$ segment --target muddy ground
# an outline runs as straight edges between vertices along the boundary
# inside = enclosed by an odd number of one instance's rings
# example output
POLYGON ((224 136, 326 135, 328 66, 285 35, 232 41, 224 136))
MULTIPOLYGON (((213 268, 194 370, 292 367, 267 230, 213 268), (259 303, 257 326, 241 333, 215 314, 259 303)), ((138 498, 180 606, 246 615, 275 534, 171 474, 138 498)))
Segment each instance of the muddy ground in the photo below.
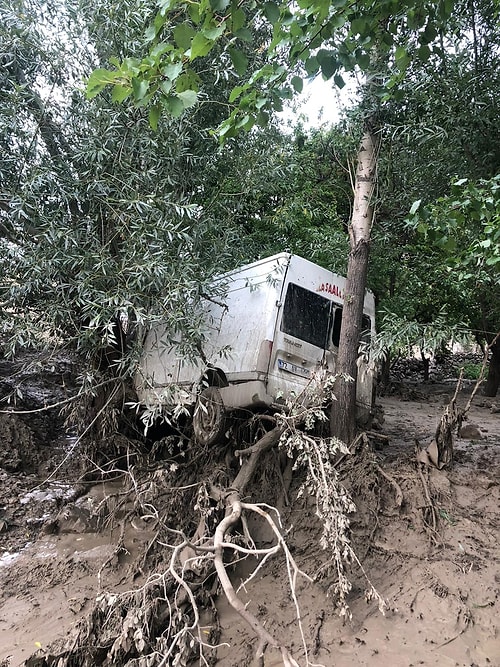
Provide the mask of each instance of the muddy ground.
MULTIPOLYGON (((296 587, 307 656, 304 647, 282 554, 268 560, 250 581, 246 581, 258 562, 253 557, 231 566, 232 581, 245 583, 238 595, 259 620, 291 650, 300 665, 395 667, 437 666, 464 667, 500 667, 500 413, 496 411, 500 400, 475 396, 466 426, 476 425, 455 440, 454 464, 442 471, 415 463, 416 442, 427 447, 456 385, 450 377, 426 384, 403 375, 387 394, 376 399, 383 416, 365 451, 339 464, 345 484, 358 508, 351 518, 353 544, 367 576, 388 605, 384 616, 375 601, 365 601, 366 580, 359 566, 353 564, 349 575, 354 586, 348 598, 353 620, 342 623, 329 592, 332 574, 321 569, 326 559, 320 544, 321 529, 308 494, 297 497, 301 471, 290 477, 290 466, 272 451, 249 492, 249 500, 267 502, 279 507, 287 543, 298 566, 315 581, 299 576, 296 587)), ((0 666, 57 664, 50 656, 63 655, 96 610, 96 597, 104 612, 112 600, 141 589, 151 576, 162 576, 169 565, 151 546, 156 538, 153 520, 143 512, 130 512, 130 476, 123 473, 123 462, 103 478, 82 476, 81 454, 72 434, 64 432, 56 409, 50 413, 0 414, 0 666)), ((190 658, 178 664, 241 667, 252 664, 255 648, 254 632, 231 609, 214 580, 207 581, 207 604, 199 621, 198 636, 217 643, 218 649, 205 653, 207 660, 190 658)), ((72 392, 74 371, 69 361, 53 366, 42 366, 27 380, 16 408, 28 411, 64 399, 72 392)), ((154 489, 184 484, 182 465, 171 453, 147 459, 148 472, 141 479, 157 508, 162 496, 154 489)), ((252 519, 249 527, 259 549, 270 545, 274 538, 265 524, 252 519)), ((3 368, 3 396, 12 391, 12 369, 3 368)), ((263 662, 266 667, 282 664, 278 652, 269 649, 263 662)), ((473 384, 467 382, 457 398, 465 406, 473 384)), ((132 639, 138 646, 137 623, 131 618, 132 639)), ((194 521, 182 527, 195 531, 194 521)))

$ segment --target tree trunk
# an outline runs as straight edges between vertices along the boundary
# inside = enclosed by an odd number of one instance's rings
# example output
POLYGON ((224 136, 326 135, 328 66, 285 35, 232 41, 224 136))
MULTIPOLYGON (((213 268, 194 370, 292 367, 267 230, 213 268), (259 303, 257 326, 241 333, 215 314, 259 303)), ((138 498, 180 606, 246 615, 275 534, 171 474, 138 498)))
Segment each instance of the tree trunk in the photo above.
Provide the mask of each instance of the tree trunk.
POLYGON ((357 362, 367 275, 370 236, 373 219, 373 211, 372 198, 376 182, 377 143, 374 131, 368 126, 362 138, 358 154, 358 163, 354 191, 354 203, 352 217, 349 225, 350 249, 344 296, 344 303, 336 371, 339 375, 352 377, 355 382, 339 377, 336 383, 335 394, 337 400, 332 402, 331 417, 331 434, 349 444, 355 436, 357 362))
POLYGON ((500 384, 500 338, 497 338, 493 345, 491 347, 491 352, 492 354, 489 365, 487 378, 483 390, 483 395, 490 397, 495 397, 498 391, 500 384))
POLYGON ((420 348, 420 352, 423 365, 423 379, 424 383, 429 381, 430 373, 430 359, 426 357, 424 351, 420 348))

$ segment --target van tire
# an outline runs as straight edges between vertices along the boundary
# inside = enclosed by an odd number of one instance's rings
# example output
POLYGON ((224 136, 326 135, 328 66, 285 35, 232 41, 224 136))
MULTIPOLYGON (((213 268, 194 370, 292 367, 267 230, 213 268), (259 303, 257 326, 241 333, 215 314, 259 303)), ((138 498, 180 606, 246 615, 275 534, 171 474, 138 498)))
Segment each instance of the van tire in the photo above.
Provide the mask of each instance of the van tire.
POLYGON ((204 446, 210 446, 222 440, 226 429, 226 411, 220 391, 217 387, 210 387, 205 389, 199 394, 195 407, 193 418, 193 429, 196 442, 204 446))

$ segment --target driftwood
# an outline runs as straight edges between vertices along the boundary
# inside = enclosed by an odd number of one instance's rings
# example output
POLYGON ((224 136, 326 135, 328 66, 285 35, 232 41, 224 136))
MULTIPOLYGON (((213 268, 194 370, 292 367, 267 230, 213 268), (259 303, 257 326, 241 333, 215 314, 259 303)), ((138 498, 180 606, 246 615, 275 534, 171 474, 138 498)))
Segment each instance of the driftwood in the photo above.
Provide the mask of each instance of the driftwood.
POLYGON ((450 402, 445 408, 442 416, 436 430, 434 438, 425 450, 417 450, 417 460, 421 463, 433 466, 440 469, 452 464, 453 458, 453 447, 454 443, 453 432, 455 429, 459 431, 462 423, 471 407, 474 398, 484 380, 484 376, 488 358, 489 351, 496 342, 500 336, 500 331, 490 344, 486 347, 479 376, 467 404, 464 408, 459 408, 456 403, 457 397, 462 385, 463 375, 463 369, 461 370, 454 394, 450 402))

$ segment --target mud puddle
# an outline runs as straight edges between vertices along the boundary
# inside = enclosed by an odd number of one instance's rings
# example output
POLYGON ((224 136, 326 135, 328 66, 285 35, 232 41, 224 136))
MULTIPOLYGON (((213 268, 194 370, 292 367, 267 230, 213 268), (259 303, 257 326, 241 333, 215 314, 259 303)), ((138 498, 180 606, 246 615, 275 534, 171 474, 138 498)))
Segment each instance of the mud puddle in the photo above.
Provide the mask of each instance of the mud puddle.
POLYGON ((145 526, 133 521, 126 525, 119 524, 126 512, 116 512, 112 524, 99 520, 100 508, 104 517, 108 516, 110 498, 115 503, 123 487, 123 479, 95 485, 69 505, 66 501, 77 494, 78 486, 54 484, 25 493, 19 498, 19 502, 29 514, 27 525, 41 525, 39 537, 16 550, 3 551, 0 555, 0 584, 2 593, 0 601, 0 660, 9 660, 8 664, 14 666, 21 665, 38 651, 42 656, 46 648, 56 640, 65 639, 71 632, 78 620, 85 616, 99 591, 112 589, 115 593, 131 585, 124 576, 128 566, 152 536, 145 526), (53 505, 62 505, 59 510, 53 505))

